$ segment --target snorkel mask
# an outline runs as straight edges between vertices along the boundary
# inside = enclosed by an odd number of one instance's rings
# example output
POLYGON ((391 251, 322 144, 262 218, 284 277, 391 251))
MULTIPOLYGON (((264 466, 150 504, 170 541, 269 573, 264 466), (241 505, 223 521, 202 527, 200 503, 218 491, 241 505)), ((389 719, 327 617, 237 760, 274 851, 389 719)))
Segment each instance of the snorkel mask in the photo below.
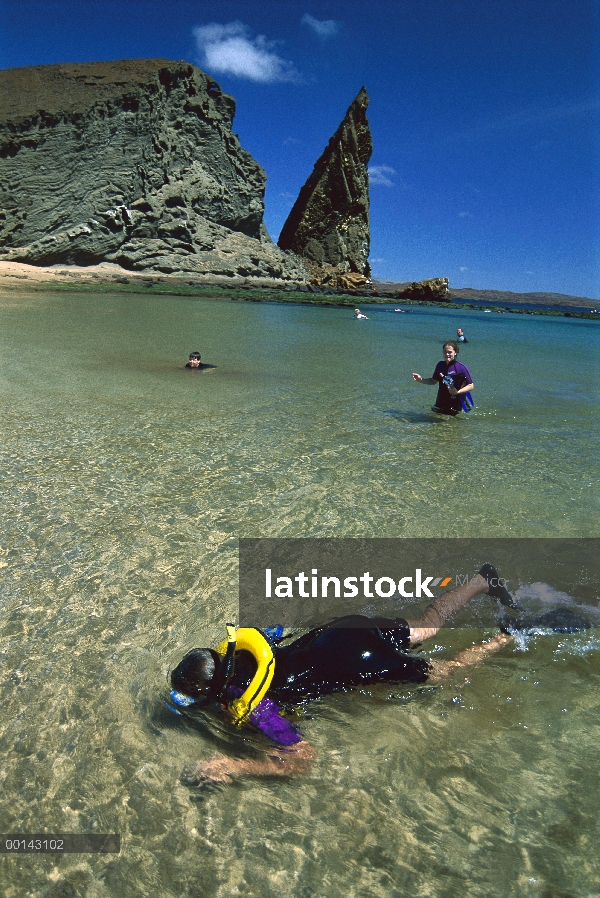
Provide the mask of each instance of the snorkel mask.
POLYGON ((227 644, 225 653, 223 657, 213 650, 209 650, 215 663, 215 670, 208 689, 204 692, 204 697, 195 698, 172 688, 170 698, 178 707, 187 708, 193 706, 200 708, 212 703, 218 703, 223 700, 229 683, 234 673, 236 638, 235 626, 229 622, 226 626, 227 632, 227 644))

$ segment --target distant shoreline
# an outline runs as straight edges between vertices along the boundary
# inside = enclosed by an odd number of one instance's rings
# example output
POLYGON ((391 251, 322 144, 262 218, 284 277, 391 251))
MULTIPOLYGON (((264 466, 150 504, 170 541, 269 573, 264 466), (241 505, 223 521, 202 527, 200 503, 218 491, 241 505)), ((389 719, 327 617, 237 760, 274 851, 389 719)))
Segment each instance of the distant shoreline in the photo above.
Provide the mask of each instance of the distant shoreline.
MULTIPOLYGON (((461 288, 450 287, 449 292, 452 302, 461 299, 467 302, 482 302, 498 306, 513 305, 542 306, 547 308, 554 306, 583 308, 589 310, 593 308, 600 308, 600 299, 595 300, 590 298, 557 293, 543 292, 535 292, 519 293, 487 289, 461 288)), ((381 289, 401 289, 408 284, 394 284, 386 282, 373 282, 381 289)))
POLYGON ((267 279, 250 279, 170 274, 155 272, 132 272, 110 263, 81 267, 70 266, 40 267, 21 263, 0 261, 0 295, 51 290, 70 292, 91 292, 95 293, 120 292, 141 295, 172 295, 222 298, 222 291, 227 289, 229 301, 284 302, 346 307, 358 305, 389 304, 411 307, 429 306, 438 308, 481 309, 484 305, 493 311, 583 318, 599 320, 600 302, 592 299, 552 293, 516 293, 490 290, 450 289, 451 302, 403 299, 395 294, 407 285, 376 281, 366 290, 341 292, 267 279))

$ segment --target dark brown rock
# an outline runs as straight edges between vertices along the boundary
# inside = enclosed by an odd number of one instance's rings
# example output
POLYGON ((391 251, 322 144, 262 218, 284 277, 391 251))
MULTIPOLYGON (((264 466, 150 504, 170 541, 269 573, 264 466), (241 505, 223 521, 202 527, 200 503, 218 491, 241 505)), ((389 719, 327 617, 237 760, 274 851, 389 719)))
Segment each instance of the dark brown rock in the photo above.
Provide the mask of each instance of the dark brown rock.
POLYGON ((372 151, 372 138, 366 115, 368 97, 364 86, 349 108, 343 121, 314 167, 312 173, 302 188, 279 237, 278 245, 310 260, 322 269, 333 265, 340 273, 351 272, 368 277, 370 273, 368 260, 370 244, 368 162, 372 151))
POLYGON ((263 225, 264 170, 241 146, 231 127, 236 103, 207 75, 189 63, 157 59, 114 62, 54 65, 0 71, 0 259, 43 265, 66 264, 82 265, 111 261, 131 270, 187 271, 198 275, 303 280, 307 274, 302 261, 276 248, 263 225))

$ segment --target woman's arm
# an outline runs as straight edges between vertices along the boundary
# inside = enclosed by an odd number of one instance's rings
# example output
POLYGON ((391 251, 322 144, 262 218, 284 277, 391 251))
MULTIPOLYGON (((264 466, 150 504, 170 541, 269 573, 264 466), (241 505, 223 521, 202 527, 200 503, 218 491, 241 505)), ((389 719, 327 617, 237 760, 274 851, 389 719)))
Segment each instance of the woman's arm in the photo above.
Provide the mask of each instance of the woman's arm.
POLYGON ((422 383, 428 385, 433 385, 437 384, 437 380, 433 378, 423 378, 420 374, 412 372, 412 378, 417 382, 422 383))
POLYGON ((470 383, 458 389, 452 387, 448 387, 450 394, 454 396, 457 395, 464 394, 471 391, 474 387, 474 383, 470 383))

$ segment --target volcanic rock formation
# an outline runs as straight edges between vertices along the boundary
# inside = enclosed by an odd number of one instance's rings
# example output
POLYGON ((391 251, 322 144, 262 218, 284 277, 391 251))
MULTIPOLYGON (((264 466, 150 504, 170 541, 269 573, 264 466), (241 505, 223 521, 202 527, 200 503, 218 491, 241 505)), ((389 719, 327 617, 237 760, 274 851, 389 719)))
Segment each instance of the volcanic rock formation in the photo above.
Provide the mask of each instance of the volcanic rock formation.
POLYGON ((418 300, 443 301, 450 301, 449 282, 449 278, 435 278, 411 283, 396 292, 397 298, 406 298, 418 300))
POLYGON ((368 260, 370 245, 369 214, 369 186, 367 166, 372 150, 372 138, 366 115, 368 97, 364 86, 349 108, 344 119, 315 165, 312 173, 302 188, 279 237, 278 244, 283 250, 290 250, 308 259, 322 269, 333 267, 340 273, 353 272, 368 277, 370 273, 368 260))
POLYGON ((212 79, 190 63, 154 59, 34 67, 0 71, 0 259, 47 265, 70 263, 80 265, 110 261, 132 270, 188 271, 197 274, 305 280, 306 273, 301 260, 276 248, 263 226, 264 171, 242 147, 231 129, 236 104, 212 79))

